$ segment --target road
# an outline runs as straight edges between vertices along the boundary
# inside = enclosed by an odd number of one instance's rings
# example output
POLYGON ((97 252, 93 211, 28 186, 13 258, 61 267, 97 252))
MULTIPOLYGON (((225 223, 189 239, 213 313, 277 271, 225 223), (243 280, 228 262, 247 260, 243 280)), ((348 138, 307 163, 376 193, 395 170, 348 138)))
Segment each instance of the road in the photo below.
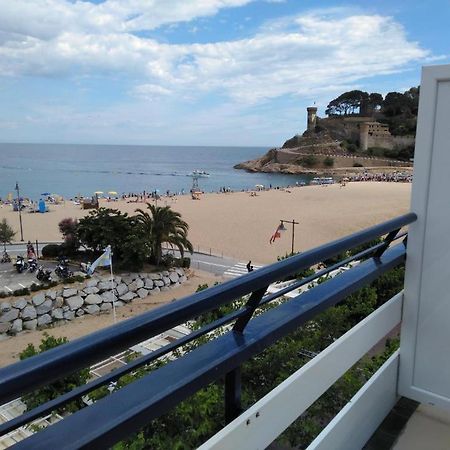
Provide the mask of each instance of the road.
MULTIPOLYGON (((223 257, 194 252, 191 256, 189 253, 185 254, 191 258, 191 268, 205 271, 213 274, 217 276, 223 276, 230 279, 243 275, 247 273, 246 262, 239 261, 235 259, 227 257, 223 257)), ((11 263, 0 263, 0 292, 12 292, 15 290, 31 286, 34 283, 38 283, 35 273, 24 273, 18 274, 11 263)), ((19 254, 26 255, 26 243, 7 248, 14 262, 16 256, 19 254)), ((38 261, 46 267, 55 268, 55 262, 50 262, 38 261)), ((261 266, 253 263, 255 271, 261 266)), ((180 256, 176 250, 173 255, 180 256)))

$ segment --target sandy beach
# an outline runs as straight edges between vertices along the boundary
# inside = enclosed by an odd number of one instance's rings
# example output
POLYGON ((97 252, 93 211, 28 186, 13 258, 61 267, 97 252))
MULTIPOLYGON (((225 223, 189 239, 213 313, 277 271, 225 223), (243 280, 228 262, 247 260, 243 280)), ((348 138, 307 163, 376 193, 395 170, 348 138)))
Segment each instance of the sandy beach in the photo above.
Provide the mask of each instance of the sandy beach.
MULTIPOLYGON (((276 261, 277 255, 283 255, 291 250, 291 228, 271 245, 269 239, 277 227, 280 219, 299 221, 295 231, 295 251, 303 251, 407 212, 409 208, 411 187, 410 183, 356 182, 343 187, 337 185, 297 187, 286 190, 273 190, 258 192, 254 198, 247 192, 238 192, 226 194, 203 194, 200 200, 194 200, 188 195, 158 200, 159 205, 169 205, 181 213, 190 226, 189 237, 195 248, 209 253, 230 256, 243 261, 251 260, 255 263, 266 264, 276 261)), ((67 200, 64 205, 50 205, 48 214, 22 213, 24 240, 55 241, 62 239, 58 229, 59 221, 67 217, 81 217, 89 212, 67 200)), ((101 206, 115 208, 133 215, 136 208, 145 208, 145 203, 128 203, 124 199, 113 203, 102 199, 101 206)), ((0 219, 5 217, 17 232, 19 228, 18 214, 8 205, 0 208, 0 219)), ((17 233, 16 240, 21 235, 17 233)))

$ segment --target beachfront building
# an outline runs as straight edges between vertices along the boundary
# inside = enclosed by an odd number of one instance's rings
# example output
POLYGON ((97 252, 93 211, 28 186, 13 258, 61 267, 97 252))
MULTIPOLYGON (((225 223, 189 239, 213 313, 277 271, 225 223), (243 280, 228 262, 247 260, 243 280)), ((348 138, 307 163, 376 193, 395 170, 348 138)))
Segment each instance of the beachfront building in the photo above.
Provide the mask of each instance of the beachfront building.
MULTIPOLYGON (((195 338, 227 325, 225 333, 104 398, 20 442, 16 448, 48 449, 53 448, 106 448, 125 438, 212 382, 224 379, 224 416, 228 424, 202 445, 202 449, 260 449, 268 446, 363 356, 400 325, 400 346, 312 442, 308 449, 359 449, 368 443, 368 448, 423 449, 446 449, 450 440, 450 359, 447 354, 450 343, 450 303, 448 299, 448 262, 450 258, 450 241, 446 238, 450 223, 446 180, 450 159, 448 144, 450 140, 450 65, 425 68, 422 81, 411 212, 370 228, 263 268, 70 343, 0 370, 0 402, 4 403, 72 371, 84 367, 180 324, 244 295, 251 294, 245 306, 129 364, 129 372, 195 338), (311 354, 311 360, 246 410, 241 409, 241 366, 263 350, 320 313, 403 262, 406 258, 405 288, 317 355, 311 354), (299 280, 278 291, 265 293, 271 284, 351 248, 358 247, 383 235, 384 241, 362 252, 368 258, 341 273, 284 302, 278 301, 282 295, 310 282, 312 278, 299 280), (383 428, 394 413, 407 421, 404 433, 394 427, 383 428), (259 315, 254 314, 258 307, 275 300, 276 306, 259 315), (409 226, 407 242, 403 230, 409 226)), ((38 413, 28 412, 26 417, 0 427, 1 432, 6 432, 90 391, 89 384, 39 408, 38 413)), ((114 378, 107 373, 105 384, 114 378)), ((342 262, 325 270, 335 270, 342 262)))

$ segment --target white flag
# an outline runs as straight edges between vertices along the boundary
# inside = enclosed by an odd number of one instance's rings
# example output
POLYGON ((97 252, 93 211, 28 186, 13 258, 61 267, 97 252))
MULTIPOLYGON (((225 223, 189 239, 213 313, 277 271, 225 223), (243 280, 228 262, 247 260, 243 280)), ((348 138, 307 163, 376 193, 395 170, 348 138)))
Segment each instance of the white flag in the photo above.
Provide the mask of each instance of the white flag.
POLYGON ((112 246, 108 245, 103 254, 95 261, 91 265, 88 270, 88 275, 92 275, 97 267, 100 266, 109 266, 112 264, 111 257, 111 247, 112 246))

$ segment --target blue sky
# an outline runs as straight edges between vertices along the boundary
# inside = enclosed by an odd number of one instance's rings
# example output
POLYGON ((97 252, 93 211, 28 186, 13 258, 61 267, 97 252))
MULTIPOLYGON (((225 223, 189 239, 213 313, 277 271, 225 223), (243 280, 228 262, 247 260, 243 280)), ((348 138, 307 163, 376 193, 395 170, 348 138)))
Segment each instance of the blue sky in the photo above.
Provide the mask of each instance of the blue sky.
POLYGON ((77 1, 59 0, 0 0, 0 142, 44 142, 130 144, 278 146, 290 137, 305 130, 305 107, 315 102, 322 112, 330 100, 346 90, 358 89, 385 94, 394 90, 402 91, 420 83, 420 70, 423 65, 450 63, 450 0, 418 1, 362 1, 356 2, 292 0, 132 0, 77 1))

